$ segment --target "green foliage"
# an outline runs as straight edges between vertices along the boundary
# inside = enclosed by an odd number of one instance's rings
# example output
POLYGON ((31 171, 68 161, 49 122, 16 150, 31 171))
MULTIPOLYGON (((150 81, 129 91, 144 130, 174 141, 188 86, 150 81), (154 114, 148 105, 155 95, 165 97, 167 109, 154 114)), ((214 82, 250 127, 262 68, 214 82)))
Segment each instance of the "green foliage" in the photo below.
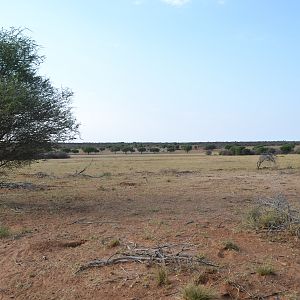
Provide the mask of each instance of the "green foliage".
POLYGON ((76 154, 79 153, 79 150, 77 149, 72 149, 70 150, 71 152, 72 153, 76 154))
POLYGON ((116 155, 116 151, 117 152, 121 151, 121 147, 119 146, 112 146, 110 149, 110 151, 115 153, 116 155))
POLYGON ((188 144, 184 145, 183 145, 182 149, 187 153, 191 151, 192 149, 192 145, 188 144))
POLYGON ((70 105, 73 93, 68 89, 64 88, 58 89, 52 86, 49 79, 38 75, 38 70, 40 65, 43 61, 44 57, 38 54, 39 48, 34 40, 24 35, 22 30, 16 29, 4 30, 3 28, 0 32, 0 143, 0 167, 17 167, 29 163, 38 158, 40 153, 50 150, 53 145, 66 140, 70 140, 76 137, 78 130, 78 124, 73 116, 71 107, 70 105))
POLYGON ((174 146, 169 145, 167 148, 167 151, 170 152, 175 152, 176 151, 176 147, 174 146))
POLYGON ((68 153, 60 151, 51 151, 46 153, 40 154, 39 158, 44 159, 65 159, 70 158, 70 155, 68 153))
POLYGON ((135 152, 134 148, 130 146, 125 146, 121 148, 121 151, 126 154, 129 152, 133 153, 134 152, 135 152))
POLYGON ((0 239, 6 238, 10 236, 11 234, 11 233, 8 227, 2 226, 0 226, 0 239))
POLYGON ((213 150, 217 148, 218 147, 214 144, 210 144, 206 145, 204 149, 207 150, 213 150))
POLYGON ((86 147, 82 148, 83 152, 88 154, 93 153, 97 153, 100 151, 96 148, 91 146, 86 147))
POLYGON ((153 147, 149 149, 150 152, 155 153, 159 153, 160 151, 160 149, 156 147, 153 147))
POLYGON ((201 285, 190 284, 186 286, 183 291, 183 299, 188 300, 210 300, 215 299, 217 298, 215 292, 210 289, 206 287, 201 285))
POLYGON ((285 144, 281 146, 280 149, 281 150, 283 154, 287 154, 291 152, 292 152, 293 148, 294 150, 295 144, 285 144))
POLYGON ((142 154, 144 151, 145 153, 147 149, 145 147, 141 146, 137 148, 138 152, 140 152, 142 154))

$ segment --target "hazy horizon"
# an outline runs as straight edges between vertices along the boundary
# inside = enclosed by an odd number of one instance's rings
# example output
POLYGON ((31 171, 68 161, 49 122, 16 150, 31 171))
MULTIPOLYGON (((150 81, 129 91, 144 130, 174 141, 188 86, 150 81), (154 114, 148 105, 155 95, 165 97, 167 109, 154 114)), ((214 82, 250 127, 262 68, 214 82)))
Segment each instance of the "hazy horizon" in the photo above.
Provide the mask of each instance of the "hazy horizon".
POLYGON ((75 114, 81 125, 81 142, 97 141, 101 142, 160 141, 267 141, 300 140, 298 125, 298 113, 300 109, 300 41, 299 37, 300 21, 299 16, 300 2, 295 0, 286 1, 280 0, 162 0, 60 1, 17 0, 2 3, 0 14, 2 28, 25 27, 29 29, 26 33, 42 46, 41 53, 47 57, 41 68, 41 73, 50 78, 55 86, 68 86, 75 92, 74 100, 75 114))

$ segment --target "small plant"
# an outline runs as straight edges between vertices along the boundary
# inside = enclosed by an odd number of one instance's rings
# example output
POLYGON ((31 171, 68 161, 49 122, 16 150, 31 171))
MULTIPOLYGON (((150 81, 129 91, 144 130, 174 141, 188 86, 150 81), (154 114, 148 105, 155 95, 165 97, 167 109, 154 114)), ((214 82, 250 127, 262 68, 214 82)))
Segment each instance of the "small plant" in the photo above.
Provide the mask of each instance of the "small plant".
POLYGON ((263 265, 257 268, 256 272, 260 275, 263 276, 274 275, 276 274, 275 270, 273 266, 268 264, 264 264, 266 265, 263 265))
POLYGON ((209 300, 216 299, 216 295, 214 291, 204 286, 199 285, 199 286, 194 284, 190 284, 186 286, 183 291, 183 299, 188 300, 209 300))
POLYGON ((108 245, 108 248, 114 248, 120 245, 120 240, 116 238, 115 238, 111 240, 108 245))
POLYGON ((232 241, 226 241, 224 244, 224 249, 227 250, 231 250, 238 251, 241 249, 232 241))
POLYGON ((4 226, 0 226, 0 239, 9 237, 11 234, 10 230, 8 230, 10 229, 4 226))
POLYGON ((160 268, 157 269, 156 275, 156 279, 158 286, 166 285, 168 282, 168 276, 167 272, 165 268, 160 267, 160 268))

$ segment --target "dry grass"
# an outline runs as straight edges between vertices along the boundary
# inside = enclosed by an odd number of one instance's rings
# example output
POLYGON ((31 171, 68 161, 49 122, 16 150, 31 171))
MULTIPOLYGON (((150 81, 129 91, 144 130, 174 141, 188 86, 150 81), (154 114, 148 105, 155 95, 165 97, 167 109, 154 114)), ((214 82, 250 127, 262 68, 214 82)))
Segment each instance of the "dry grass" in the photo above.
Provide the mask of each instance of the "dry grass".
MULTIPOLYGON (((166 278, 171 282, 167 287, 157 288, 158 282, 165 282, 166 277, 163 271, 153 281, 153 276, 146 280, 149 269, 141 264, 133 264, 90 270, 74 277, 74 269, 83 263, 100 257, 107 258, 119 251, 126 251, 125 247, 118 247, 120 240, 125 244, 131 242, 143 247, 152 247, 165 244, 190 243, 197 246, 193 255, 198 255, 223 267, 218 272, 201 275, 196 282, 214 286, 217 291, 229 272, 248 275, 241 282, 242 286, 252 285, 263 294, 279 291, 283 285, 290 291, 296 290, 300 280, 294 258, 300 256, 299 247, 291 247, 287 239, 286 244, 270 243, 253 231, 237 230, 247 210, 255 204, 255 200, 261 196, 270 196, 280 192, 285 193, 292 205, 298 205, 300 194, 299 178, 300 172, 300 155, 278 156, 278 168, 256 170, 256 156, 233 157, 217 156, 193 154, 120 155, 75 156, 67 160, 43 161, 10 174, 5 180, 13 182, 27 182, 45 186, 46 190, 2 190, 0 194, 0 216, 2 224, 8 224, 12 232, 21 232, 23 228, 31 228, 30 232, 19 236, 12 243, 10 239, 1 239, 0 246, 1 258, 0 285, 7 289, 15 299, 29 299, 33 295, 38 299, 62 298, 67 299, 130 299, 134 297, 141 299, 167 299, 166 294, 174 294, 203 270, 178 268, 169 272, 166 278), (254 261, 261 261, 271 255, 276 261, 277 281, 270 283, 249 275, 249 265, 254 261), (244 251, 240 252, 220 250, 220 241, 231 241, 244 251), (87 241, 77 247, 49 247, 54 240, 64 243, 82 240, 87 241), (69 176, 88 165, 92 158, 92 164, 85 172, 97 178, 69 176), (23 272, 19 272, 20 266, 15 261, 26 264, 23 272), (30 274, 40 274, 34 278, 34 285, 30 274), (291 164, 294 169, 286 169, 291 164)), ((202 295, 197 286, 186 290, 186 297, 202 295)))

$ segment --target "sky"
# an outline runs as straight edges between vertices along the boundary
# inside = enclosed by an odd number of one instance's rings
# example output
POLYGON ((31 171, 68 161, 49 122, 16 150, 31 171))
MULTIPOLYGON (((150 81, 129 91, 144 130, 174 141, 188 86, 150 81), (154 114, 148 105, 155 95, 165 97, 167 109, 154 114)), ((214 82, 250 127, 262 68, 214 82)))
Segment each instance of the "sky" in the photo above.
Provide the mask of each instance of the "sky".
POLYGON ((62 0, 1 0, 0 27, 27 27, 26 34, 32 37, 41 47, 40 52, 46 58, 39 72, 52 80, 53 85, 71 88, 74 92, 74 113, 80 124, 81 142, 119 142, 148 141, 159 142, 280 140, 300 140, 299 114, 300 110, 300 1, 295 0, 62 0))

